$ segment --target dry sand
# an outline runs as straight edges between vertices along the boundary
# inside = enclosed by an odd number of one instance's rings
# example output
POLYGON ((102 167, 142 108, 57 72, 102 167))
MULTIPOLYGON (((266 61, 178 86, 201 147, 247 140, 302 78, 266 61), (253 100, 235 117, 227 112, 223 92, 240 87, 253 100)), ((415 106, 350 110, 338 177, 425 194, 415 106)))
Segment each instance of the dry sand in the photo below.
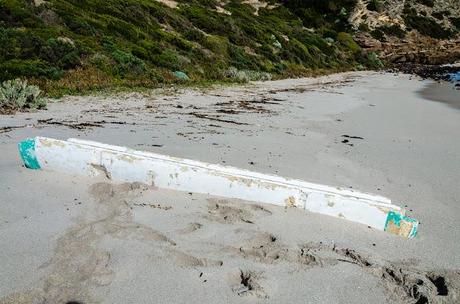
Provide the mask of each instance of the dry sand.
POLYGON ((460 139, 460 111, 443 104, 425 100, 416 93, 431 82, 413 79, 409 76, 360 72, 310 79, 287 80, 202 91, 185 90, 127 94, 115 96, 69 97, 50 105, 48 111, 0 117, 0 303, 65 303, 71 301, 88 303, 458 303, 460 298, 460 203, 460 139), (410 215, 421 221, 418 237, 409 240, 341 220, 297 210, 195 194, 153 189, 140 184, 114 184, 108 181, 22 168, 15 146, 19 140, 37 135, 60 138, 77 137, 187 158, 219 163, 337 186, 349 187, 386 196, 408 209, 410 215), (343 135, 358 136, 364 139, 346 139, 343 135))

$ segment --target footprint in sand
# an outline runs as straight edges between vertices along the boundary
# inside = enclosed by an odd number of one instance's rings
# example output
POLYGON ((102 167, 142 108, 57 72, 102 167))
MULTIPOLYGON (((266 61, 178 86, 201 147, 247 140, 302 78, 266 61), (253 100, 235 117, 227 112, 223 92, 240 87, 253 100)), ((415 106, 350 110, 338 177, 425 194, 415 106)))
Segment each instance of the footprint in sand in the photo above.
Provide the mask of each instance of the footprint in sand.
POLYGON ((208 214, 206 218, 217 221, 221 223, 230 223, 243 222, 253 224, 255 218, 262 216, 267 216, 272 214, 272 212, 261 206, 242 202, 236 200, 214 199, 208 199, 208 214))
POLYGON ((177 231, 177 233, 182 234, 188 234, 198 230, 202 228, 204 226, 200 223, 196 222, 191 222, 193 223, 186 224, 188 225, 184 228, 177 231))
POLYGON ((259 281, 262 277, 262 273, 249 270, 238 269, 238 270, 233 271, 228 274, 228 282, 233 292, 234 292, 240 296, 253 296, 259 298, 268 298, 268 296, 262 287, 259 283, 259 281))
POLYGON ((110 285, 115 275, 111 269, 111 253, 98 247, 102 240, 109 237, 123 240, 127 239, 150 243, 154 246, 162 246, 166 248, 177 244, 162 233, 151 228, 134 222, 130 207, 127 202, 140 195, 149 189, 148 186, 136 183, 113 184, 102 182, 91 186, 90 193, 98 202, 97 208, 94 212, 95 219, 87 222, 81 222, 70 228, 58 238, 54 254, 48 262, 40 267, 48 270, 48 274, 42 277, 37 287, 21 292, 10 294, 0 299, 0 303, 4 304, 55 303, 67 303, 71 299, 78 299, 85 303, 94 303, 101 301, 94 299, 89 289, 92 285, 103 286, 110 285))
POLYGON ((326 267, 336 265, 340 263, 351 263, 379 279, 391 299, 397 302, 402 300, 409 303, 447 303, 459 303, 460 297, 460 271, 445 270, 429 271, 417 268, 408 262, 393 263, 378 259, 372 259, 354 250, 346 248, 340 248, 335 245, 326 245, 321 243, 309 243, 296 248, 288 248, 284 246, 271 234, 265 232, 257 233, 239 248, 234 248, 234 252, 247 259, 266 264, 272 264, 279 261, 284 261, 310 267, 326 267))
POLYGON ((231 248, 231 252, 244 258, 258 262, 268 264, 272 264, 279 260, 286 260, 289 253, 289 249, 284 247, 277 239, 277 237, 267 232, 262 232, 250 230, 244 230, 238 229, 234 232, 249 236, 249 238, 238 246, 231 248))
POLYGON ((184 252, 177 250, 170 250, 168 257, 172 258, 176 266, 183 267, 219 267, 223 265, 223 262, 219 260, 215 260, 206 258, 200 258, 184 252))
MULTIPOLYGON (((285 246, 277 237, 270 233, 241 228, 234 231, 247 237, 239 244, 225 248, 225 252, 229 252, 236 256, 256 262, 266 264, 265 268, 280 261, 297 264, 306 271, 311 267, 328 267, 342 263, 349 263, 378 278, 390 297, 394 302, 415 303, 460 303, 460 270, 455 271, 449 270, 439 270, 433 271, 420 269, 411 263, 397 262, 392 263, 379 259, 369 257, 349 248, 341 248, 333 244, 329 245, 321 243, 310 243, 294 247, 285 246)), ((244 293, 249 291, 247 282, 251 282, 256 276, 244 273, 244 277, 248 279, 233 289, 238 293, 244 293)))

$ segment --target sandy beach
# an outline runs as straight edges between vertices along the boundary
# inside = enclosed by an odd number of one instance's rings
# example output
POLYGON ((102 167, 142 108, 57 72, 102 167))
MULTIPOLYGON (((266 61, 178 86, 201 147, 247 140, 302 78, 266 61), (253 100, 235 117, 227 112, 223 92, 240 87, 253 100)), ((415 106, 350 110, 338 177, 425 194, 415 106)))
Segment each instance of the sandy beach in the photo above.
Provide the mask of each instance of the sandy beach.
POLYGON ((48 105, 48 110, 0 117, 0 303, 153 303, 460 303, 460 139, 460 112, 456 106, 429 100, 418 93, 434 83, 407 75, 371 72, 355 72, 308 79, 283 80, 209 89, 164 89, 150 92, 64 98, 48 105), (107 179, 96 179, 23 168, 17 150, 17 142, 37 135, 63 139, 74 137, 235 167, 383 195, 407 210, 407 214, 420 220, 418 237, 409 240, 357 224, 300 210, 149 187, 141 184, 117 184, 107 179))
POLYGON ((460 109, 460 83, 457 86, 452 83, 444 82, 435 82, 437 83, 432 83, 426 86, 419 91, 419 94, 424 98, 432 101, 441 102, 447 104, 456 109, 460 109))

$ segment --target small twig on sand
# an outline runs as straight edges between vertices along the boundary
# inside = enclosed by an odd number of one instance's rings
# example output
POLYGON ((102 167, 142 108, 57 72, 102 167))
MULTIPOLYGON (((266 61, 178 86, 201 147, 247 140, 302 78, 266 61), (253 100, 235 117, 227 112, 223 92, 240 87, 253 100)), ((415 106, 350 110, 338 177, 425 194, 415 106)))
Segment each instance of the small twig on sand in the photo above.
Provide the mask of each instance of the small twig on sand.
POLYGON ((11 131, 15 129, 18 129, 27 127, 27 125, 23 125, 19 126, 12 126, 0 127, 0 133, 6 133, 11 131))

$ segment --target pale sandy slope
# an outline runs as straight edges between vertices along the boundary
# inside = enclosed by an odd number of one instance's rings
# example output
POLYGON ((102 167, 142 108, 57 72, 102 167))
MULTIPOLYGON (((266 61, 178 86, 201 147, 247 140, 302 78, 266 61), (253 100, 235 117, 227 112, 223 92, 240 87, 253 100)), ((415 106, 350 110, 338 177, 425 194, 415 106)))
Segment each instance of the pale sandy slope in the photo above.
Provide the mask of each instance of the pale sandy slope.
POLYGON ((48 111, 0 117, 0 127, 18 127, 0 130, 0 303, 63 303, 73 300, 89 303, 412 303, 426 299, 431 303, 455 303, 459 301, 460 223, 460 112, 443 104, 420 99, 415 92, 427 83, 405 76, 371 73, 350 73, 314 79, 288 80, 201 92, 197 91, 158 92, 107 97, 72 97, 50 106, 48 111), (16 150, 16 142, 35 135, 63 138, 78 137, 188 158, 225 164, 384 195, 408 209, 410 214, 421 221, 418 238, 408 240, 344 221, 297 210, 232 201, 192 194, 145 188, 141 185, 114 185, 106 180, 96 180, 22 168, 16 150), (342 135, 363 137, 344 142, 342 135))

